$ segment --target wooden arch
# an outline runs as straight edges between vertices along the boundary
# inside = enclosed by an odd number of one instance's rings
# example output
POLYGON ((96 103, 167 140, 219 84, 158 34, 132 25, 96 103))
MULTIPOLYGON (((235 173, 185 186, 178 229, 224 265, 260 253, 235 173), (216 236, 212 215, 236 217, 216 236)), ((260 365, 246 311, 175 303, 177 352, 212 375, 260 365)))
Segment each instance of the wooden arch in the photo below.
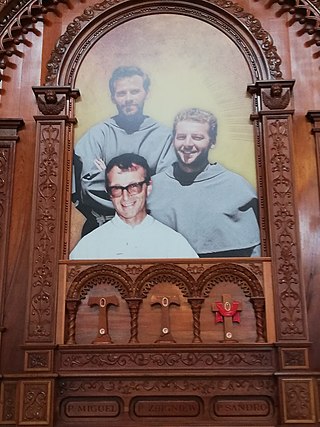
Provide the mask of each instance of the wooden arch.
POLYGON ((246 61, 251 72, 253 81, 260 80, 281 78, 282 74, 280 70, 281 60, 273 43, 271 35, 263 29, 261 23, 252 15, 244 11, 242 7, 229 1, 203 0, 195 3, 191 1, 173 1, 168 0, 162 1, 145 0, 137 2, 119 2, 115 0, 108 0, 86 9, 82 15, 77 17, 68 26, 65 33, 58 40, 47 65, 46 85, 69 85, 73 87, 77 72, 85 55, 98 40, 109 31, 127 21, 141 16, 164 13, 169 14, 179 14, 189 16, 203 21, 214 26, 225 33, 239 47, 246 61))

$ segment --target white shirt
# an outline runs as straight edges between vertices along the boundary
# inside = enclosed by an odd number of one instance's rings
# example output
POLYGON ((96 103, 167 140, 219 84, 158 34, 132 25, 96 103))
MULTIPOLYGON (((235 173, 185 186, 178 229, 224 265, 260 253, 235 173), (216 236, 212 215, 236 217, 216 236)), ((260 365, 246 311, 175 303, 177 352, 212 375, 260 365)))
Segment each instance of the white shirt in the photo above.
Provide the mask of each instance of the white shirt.
POLYGON ((70 254, 70 259, 114 259, 120 258, 124 259, 155 258, 198 258, 197 254, 182 235, 148 215, 144 219, 140 224, 133 226, 125 223, 117 214, 112 220, 99 227, 81 239, 70 254))

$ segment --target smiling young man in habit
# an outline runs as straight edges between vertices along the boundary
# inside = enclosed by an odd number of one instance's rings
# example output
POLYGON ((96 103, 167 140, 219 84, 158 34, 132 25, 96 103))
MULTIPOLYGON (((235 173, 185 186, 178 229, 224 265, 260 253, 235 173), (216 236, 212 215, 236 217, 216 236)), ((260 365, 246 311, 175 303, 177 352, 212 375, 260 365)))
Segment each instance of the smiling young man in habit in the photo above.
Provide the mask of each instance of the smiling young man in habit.
POLYGON ((249 183, 241 176, 228 170, 217 162, 210 164, 208 158, 209 150, 215 146, 217 131, 217 119, 212 113, 196 108, 191 108, 181 112, 176 116, 173 129, 173 144, 178 160, 170 167, 153 178, 153 191, 148 202, 150 214, 160 221, 182 234, 196 251, 200 257, 225 257, 260 256, 260 236, 257 215, 257 196, 255 191, 249 183))

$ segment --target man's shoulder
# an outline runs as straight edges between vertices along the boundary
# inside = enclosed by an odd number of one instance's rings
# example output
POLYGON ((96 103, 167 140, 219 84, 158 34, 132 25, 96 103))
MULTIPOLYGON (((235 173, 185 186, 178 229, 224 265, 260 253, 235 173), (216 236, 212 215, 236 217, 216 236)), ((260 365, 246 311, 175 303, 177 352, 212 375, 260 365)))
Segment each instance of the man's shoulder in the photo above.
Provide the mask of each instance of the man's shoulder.
POLYGON ((115 121, 111 118, 109 118, 94 124, 88 128, 80 138, 77 144, 85 143, 92 138, 92 139, 96 139, 99 135, 103 135, 107 133, 110 128, 114 129, 118 127, 115 121))
POLYGON ((172 133, 172 129, 168 126, 159 121, 156 120, 150 116, 146 115, 142 124, 142 127, 145 128, 152 128, 157 129, 160 131, 166 132, 171 134, 172 133))
POLYGON ((152 226, 156 229, 160 230, 168 235, 174 236, 178 238, 182 237, 181 234, 176 231, 170 227, 166 225, 152 217, 151 218, 153 219, 153 223, 152 226))
POLYGON ((160 172, 152 176, 152 181, 153 183, 157 182, 168 181, 174 179, 175 179, 173 175, 173 166, 171 165, 167 167, 167 168, 160 172))

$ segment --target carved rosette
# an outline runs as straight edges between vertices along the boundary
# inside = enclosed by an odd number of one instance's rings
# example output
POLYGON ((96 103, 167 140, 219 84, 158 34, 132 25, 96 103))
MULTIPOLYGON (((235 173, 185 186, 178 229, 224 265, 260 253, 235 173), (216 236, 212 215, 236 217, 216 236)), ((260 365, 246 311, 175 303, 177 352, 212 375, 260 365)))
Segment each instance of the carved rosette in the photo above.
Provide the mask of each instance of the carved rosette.
POLYGON ((32 351, 30 350, 25 352, 25 370, 28 371, 50 371, 52 368, 52 359, 53 359, 51 350, 42 350, 38 349, 32 351))
POLYGON ((259 111, 251 118, 261 122, 265 145, 266 167, 266 177, 268 197, 268 214, 270 226, 270 241, 275 299, 277 320, 276 324, 278 340, 299 340, 307 338, 305 298, 302 282, 299 276, 297 236, 298 238, 295 210, 292 177, 290 145, 292 140, 292 105, 291 92, 294 81, 262 81, 248 87, 250 93, 256 95, 258 99, 259 111))
MULTIPOLYGON (((69 152, 67 130, 73 120, 73 99, 79 93, 67 87, 50 88, 34 88, 35 95, 41 112, 46 115, 35 117, 37 124, 37 145, 35 175, 34 181, 35 185, 33 204, 34 232, 31 251, 33 255, 31 271, 29 282, 29 293, 30 303, 28 311, 26 338, 26 342, 54 342, 55 317, 55 304, 58 268, 58 261, 61 255, 59 250, 61 246, 60 236, 61 218, 66 197, 62 190, 63 177, 65 173, 64 168, 65 152, 69 152)), ((70 180, 70 176, 66 186, 70 180)))

